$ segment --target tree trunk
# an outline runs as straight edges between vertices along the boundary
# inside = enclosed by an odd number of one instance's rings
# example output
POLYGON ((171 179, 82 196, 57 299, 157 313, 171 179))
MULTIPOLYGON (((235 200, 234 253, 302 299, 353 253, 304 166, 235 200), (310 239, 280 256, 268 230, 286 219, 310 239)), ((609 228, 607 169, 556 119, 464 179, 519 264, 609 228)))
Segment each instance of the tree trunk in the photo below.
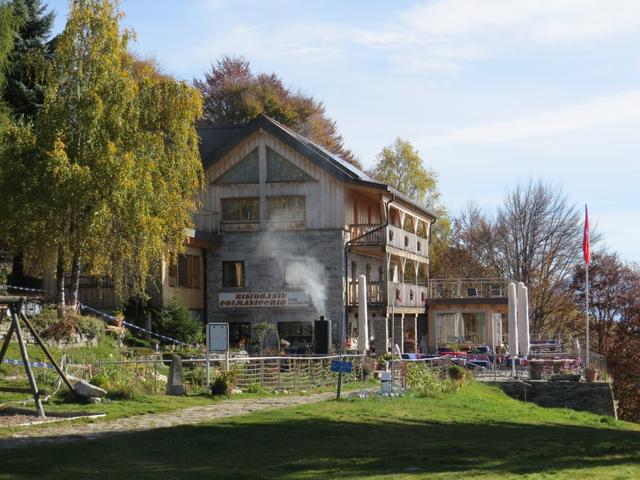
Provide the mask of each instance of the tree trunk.
POLYGON ((56 299, 58 319, 62 319, 64 317, 65 301, 65 295, 64 282, 65 278, 64 259, 64 250, 62 246, 59 246, 58 250, 58 254, 56 272, 56 299))
POLYGON ((24 270, 24 264, 23 262, 24 258, 23 251, 18 251, 13 258, 12 265, 12 270, 10 278, 10 282, 14 285, 23 286, 25 285, 24 270))
POLYGON ((75 308, 77 306, 79 293, 80 274, 81 268, 81 260, 79 252, 76 250, 74 252, 72 264, 71 275, 71 283, 70 287, 69 299, 68 304, 75 308))

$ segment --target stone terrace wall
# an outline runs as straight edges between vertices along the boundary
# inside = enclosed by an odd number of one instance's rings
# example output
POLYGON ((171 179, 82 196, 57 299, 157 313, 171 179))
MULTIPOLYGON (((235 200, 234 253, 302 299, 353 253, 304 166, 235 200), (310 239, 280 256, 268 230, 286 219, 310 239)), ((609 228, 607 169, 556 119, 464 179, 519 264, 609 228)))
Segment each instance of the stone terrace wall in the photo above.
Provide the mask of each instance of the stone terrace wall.
POLYGON ((605 382, 592 383, 562 382, 528 382, 532 386, 527 386, 519 382, 497 382, 493 384, 499 387, 510 396, 519 400, 524 400, 526 386, 526 401, 531 402, 543 407, 562 408, 569 408, 580 411, 586 411, 601 415, 616 416, 615 404, 610 384, 605 382))

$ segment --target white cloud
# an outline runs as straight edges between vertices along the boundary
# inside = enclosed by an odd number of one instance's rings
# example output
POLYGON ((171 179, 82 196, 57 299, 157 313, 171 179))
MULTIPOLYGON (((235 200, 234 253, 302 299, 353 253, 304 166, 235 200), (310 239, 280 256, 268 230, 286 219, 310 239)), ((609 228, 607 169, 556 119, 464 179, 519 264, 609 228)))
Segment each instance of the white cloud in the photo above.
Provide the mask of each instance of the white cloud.
POLYGON ((594 98, 579 104, 575 104, 564 108, 491 124, 452 130, 424 140, 426 145, 461 144, 483 144, 507 142, 532 138, 545 137, 592 128, 597 126, 619 122, 640 121, 640 90, 630 90, 614 94, 594 98))
POLYGON ((392 51, 389 58, 398 71, 413 73, 438 71, 452 73, 458 72, 466 62, 486 58, 510 48, 534 45, 557 46, 578 46, 582 48, 599 41, 640 33, 640 1, 636 0, 437 0, 416 5, 400 13, 395 20, 383 26, 369 31, 355 30, 350 33, 354 42, 371 47, 392 51), (469 56, 468 51, 481 52, 469 56))
MULTIPOLYGON (((351 18, 332 23, 308 20, 302 23, 286 23, 278 25, 247 24, 236 26, 226 31, 219 29, 178 62, 202 63, 225 53, 238 53, 253 59, 278 59, 290 57, 299 62, 310 63, 330 62, 369 51, 382 52, 393 72, 407 74, 433 74, 456 75, 468 64, 499 55, 510 50, 538 46, 556 46, 584 48, 602 41, 640 33, 640 0, 434 0, 420 3, 391 15, 388 22, 363 28, 351 18)), ((200 0, 192 14, 200 17, 214 14, 225 5, 226 0, 200 0)))
POLYGON ((343 35, 337 28, 329 25, 313 24, 297 24, 276 29, 259 25, 240 25, 222 34, 217 33, 214 37, 206 39, 194 48, 193 57, 188 61, 210 61, 224 54, 245 56, 250 59, 278 59, 287 58, 294 59, 299 62, 322 62, 340 57, 343 53, 342 41, 343 35))
POLYGON ((416 5, 400 15, 402 25, 432 37, 446 38, 492 34, 512 34, 521 35, 533 41, 548 43, 562 43, 598 39, 608 36, 617 36, 631 32, 637 32, 640 27, 640 2, 635 0, 440 0, 416 5))

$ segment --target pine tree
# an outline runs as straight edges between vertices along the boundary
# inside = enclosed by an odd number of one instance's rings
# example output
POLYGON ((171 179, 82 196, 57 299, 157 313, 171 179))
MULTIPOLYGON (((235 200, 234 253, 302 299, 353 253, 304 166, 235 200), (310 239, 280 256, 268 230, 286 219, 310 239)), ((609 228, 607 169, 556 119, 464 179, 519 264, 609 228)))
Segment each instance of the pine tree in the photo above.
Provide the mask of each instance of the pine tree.
MULTIPOLYGON (((11 55, 14 45, 14 35, 18 25, 18 20, 14 12, 13 5, 0 1, 0 93, 3 93, 6 83, 6 77, 11 65, 11 55)), ((0 96, 0 134, 6 129, 9 123, 9 107, 0 96)))
POLYGON ((46 83, 48 67, 52 54, 52 42, 48 42, 54 19, 54 13, 46 11, 48 7, 42 5, 40 0, 12 0, 11 5, 20 25, 16 32, 13 51, 11 58, 12 64, 8 73, 7 84, 4 94, 5 101, 10 107, 15 118, 24 117, 31 119, 43 105, 44 97, 44 87, 46 83))

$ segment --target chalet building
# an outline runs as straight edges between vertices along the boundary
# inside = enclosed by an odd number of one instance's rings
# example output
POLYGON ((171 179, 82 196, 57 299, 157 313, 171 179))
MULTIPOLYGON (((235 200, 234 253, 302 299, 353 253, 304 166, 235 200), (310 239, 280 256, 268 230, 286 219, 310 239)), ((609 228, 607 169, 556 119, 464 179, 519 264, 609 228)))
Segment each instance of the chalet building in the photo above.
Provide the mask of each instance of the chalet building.
MULTIPOLYGON (((200 150, 207 186, 200 196, 201 208, 194 216, 194 228, 186 232, 186 248, 174 265, 164 264, 161 275, 149 290, 153 305, 162 306, 172 297, 177 297, 199 318, 207 322, 221 321, 230 323, 230 344, 238 345, 252 338, 257 324, 267 322, 276 325, 281 338, 298 347, 314 344, 313 322, 322 316, 332 321, 334 345, 338 340, 342 318, 346 316, 345 335, 357 338, 359 275, 366 276, 369 329, 377 354, 391 349, 391 337, 403 351, 430 350, 450 344, 482 344, 494 348, 503 343, 507 313, 506 281, 477 279, 451 280, 429 279, 429 242, 436 215, 390 187, 371 178, 357 168, 263 114, 243 125, 199 126, 200 150)), ((82 278, 80 301, 97 308, 110 309, 119 306, 109 279, 82 278)))
MULTIPOLYGON (((376 352, 388 351, 393 330, 396 344, 406 351, 433 349, 440 345, 465 342, 495 346, 502 343, 502 329, 507 303, 504 281, 467 280, 456 283, 429 281, 429 242, 435 215, 392 188, 371 178, 355 167, 265 115, 260 115, 245 125, 199 127, 201 155, 206 175, 206 189, 201 198, 202 208, 195 218, 194 240, 200 238, 200 248, 185 268, 202 268, 203 301, 207 321, 229 321, 231 344, 250 339, 252 329, 260 322, 276 323, 280 336, 295 344, 312 344, 313 322, 323 316, 331 320, 336 341, 339 326, 346 311, 346 335, 357 336, 358 277, 366 276, 370 335, 374 336, 376 352)), ((182 269, 178 266, 178 284, 182 269)))

